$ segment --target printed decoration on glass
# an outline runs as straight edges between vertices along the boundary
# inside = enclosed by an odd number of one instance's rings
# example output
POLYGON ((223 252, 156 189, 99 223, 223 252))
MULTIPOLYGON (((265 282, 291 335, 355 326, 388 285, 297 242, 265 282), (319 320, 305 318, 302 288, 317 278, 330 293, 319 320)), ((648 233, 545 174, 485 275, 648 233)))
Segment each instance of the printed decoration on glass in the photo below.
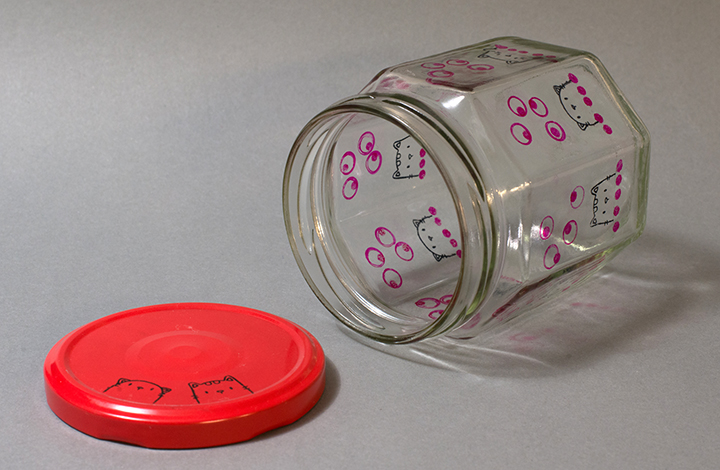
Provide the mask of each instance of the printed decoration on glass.
POLYGON ((431 310, 427 316, 431 319, 435 320, 440 317, 453 298, 453 294, 448 294, 439 298, 427 297, 423 297, 415 302, 416 306, 422 309, 431 310))
MULTIPOLYGON (((621 158, 615 165, 615 171, 593 186, 590 192, 593 198, 592 209, 592 218, 590 222, 590 227, 611 227, 613 233, 618 231, 620 227, 620 222, 616 220, 620 213, 620 201, 623 195, 622 186, 623 178, 622 174, 623 162, 621 158)), ((572 218, 565 223, 556 243, 552 243, 545 248, 543 259, 543 265, 545 269, 549 270, 555 267, 561 260, 561 247, 573 245, 579 233, 579 225, 577 219, 572 218)), ((555 230, 555 221, 552 216, 548 215, 541 220, 537 230, 537 237, 544 241, 549 239, 555 230)), ((577 185, 571 190, 568 199, 571 210, 579 209, 585 201, 585 190, 583 186, 577 185)))
POLYGON ((477 58, 498 60, 510 65, 526 62, 533 60, 545 60, 551 62, 557 62, 557 57, 554 55, 548 55, 538 52, 534 53, 527 50, 519 49, 515 47, 500 44, 496 44, 489 47, 482 53, 477 58))
POLYGON ((143 380, 134 380, 125 378, 121 378, 115 383, 104 390, 104 393, 113 397, 132 402, 148 404, 153 404, 157 402, 166 394, 172 391, 171 389, 149 381, 143 380))
POLYGON ((410 84, 401 78, 397 76, 392 75, 384 78, 378 85, 378 89, 395 89, 406 90, 410 88, 410 84))
POLYGON ((478 75, 482 75, 494 69, 493 65, 485 63, 471 62, 461 57, 449 58, 443 62, 427 62, 420 65, 426 75, 426 82, 435 85, 452 86, 456 86, 458 82, 463 83, 470 81, 471 83, 476 81, 478 75))
POLYGON ((394 179, 402 179, 415 178, 424 179, 426 175, 425 163, 426 151, 409 135, 404 138, 396 141, 392 144, 396 151, 396 157, 395 162, 396 170, 391 177, 394 179))
POLYGON ((609 175, 598 183, 590 190, 593 197, 593 204, 592 209, 593 213, 590 225, 591 227, 604 226, 612 226, 613 233, 619 231, 620 223, 616 219, 620 213, 620 200, 623 194, 621 187, 623 179, 622 175, 623 163, 621 158, 616 164, 615 172, 609 175))
POLYGON ((428 207, 429 214, 420 219, 414 219, 413 224, 415 227, 419 238, 422 243, 438 262, 446 258, 456 256, 461 259, 462 254, 456 234, 451 233, 449 229, 443 225, 442 220, 434 207, 428 207))
POLYGON ((510 125, 510 133, 516 142, 524 146, 528 146, 533 143, 533 136, 528 126, 531 126, 531 123, 540 119, 544 121, 544 128, 545 134, 555 141, 559 142, 563 142, 567 136, 564 127, 556 121, 548 118, 550 112, 548 107, 542 99, 536 96, 530 97, 527 101, 516 95, 512 95, 507 100, 506 104, 511 113, 518 118, 522 118, 522 122, 516 121, 510 125))
POLYGON ((613 130, 609 125, 604 123, 604 117, 593 107, 594 103, 583 85, 579 83, 579 79, 572 73, 568 73, 568 79, 560 85, 554 85, 553 88, 558 97, 563 108, 567 114, 577 125, 583 132, 590 127, 602 124, 603 131, 608 135, 612 134, 613 130))
POLYGON ((379 171, 382 165, 382 154, 375 147, 375 135, 369 131, 365 131, 359 138, 356 151, 360 154, 359 158, 354 151, 350 150, 346 151, 340 159, 339 166, 340 172, 344 178, 341 191, 345 200, 352 200, 357 194, 359 190, 359 181, 357 177, 352 175, 354 172, 358 173, 362 172, 363 166, 361 157, 365 157, 364 168, 369 175, 374 175, 379 171))
POLYGON ((403 282, 402 276, 398 270, 386 266, 387 256, 393 256, 403 262, 409 262, 413 260, 414 256, 414 252, 408 243, 402 241, 398 241, 393 233, 387 227, 378 227, 375 231, 375 238, 380 247, 371 246, 366 249, 365 254, 365 259, 372 268, 382 269, 381 277, 384 283, 389 287, 393 289, 398 289, 402 286, 403 282))

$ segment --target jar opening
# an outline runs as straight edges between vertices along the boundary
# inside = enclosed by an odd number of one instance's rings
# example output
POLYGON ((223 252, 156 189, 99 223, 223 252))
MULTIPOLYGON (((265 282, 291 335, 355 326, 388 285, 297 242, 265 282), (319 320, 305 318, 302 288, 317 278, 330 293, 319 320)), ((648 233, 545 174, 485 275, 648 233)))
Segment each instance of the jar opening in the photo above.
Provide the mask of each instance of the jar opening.
MULTIPOLYGON (((427 139, 427 133, 416 133, 402 121, 390 119, 383 115, 355 110, 336 114, 310 124, 296 144, 286 173, 285 192, 286 221, 295 253, 306 277, 318 296, 338 319, 360 333, 387 342, 399 342, 420 337, 449 324, 457 324, 468 312, 467 305, 458 306, 455 301, 462 276, 467 246, 467 223, 446 162, 448 150, 427 139), (296 205, 287 199, 291 194, 299 199, 296 205)), ((475 250, 474 262, 484 262, 482 250, 475 250)))

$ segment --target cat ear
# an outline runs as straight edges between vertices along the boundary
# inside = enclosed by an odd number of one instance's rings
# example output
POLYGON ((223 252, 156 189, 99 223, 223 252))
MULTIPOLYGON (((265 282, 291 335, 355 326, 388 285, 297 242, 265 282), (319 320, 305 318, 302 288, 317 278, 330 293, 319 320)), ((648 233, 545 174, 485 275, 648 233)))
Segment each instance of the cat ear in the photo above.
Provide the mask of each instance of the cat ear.
POLYGON ((163 395, 171 391, 172 391, 172 389, 165 387, 160 387, 161 389, 161 391, 163 395))
POLYGON ((417 229, 422 222, 423 222, 422 219, 413 219, 413 224, 417 229))
POLYGON ((223 380, 226 381, 233 381, 237 382, 237 381, 233 376, 227 375, 226 375, 223 380))
POLYGON ((199 386, 200 384, 195 382, 191 382, 187 384, 192 388, 195 388, 199 386))
POLYGON ((562 89, 563 91, 564 86, 560 85, 554 85, 553 88, 558 96, 560 96, 562 89))
POLYGON ((396 150, 400 148, 402 141, 403 140, 398 140, 393 143, 393 146, 396 150))
POLYGON ((393 179, 401 179, 401 173, 398 171, 397 171, 392 175, 393 179))
POLYGON ((433 255, 438 262, 442 260, 445 256, 437 254, 438 253, 433 253, 433 255))
POLYGON ((120 385, 120 384, 132 381, 133 380, 125 378, 121 378, 117 381, 116 385, 120 385))

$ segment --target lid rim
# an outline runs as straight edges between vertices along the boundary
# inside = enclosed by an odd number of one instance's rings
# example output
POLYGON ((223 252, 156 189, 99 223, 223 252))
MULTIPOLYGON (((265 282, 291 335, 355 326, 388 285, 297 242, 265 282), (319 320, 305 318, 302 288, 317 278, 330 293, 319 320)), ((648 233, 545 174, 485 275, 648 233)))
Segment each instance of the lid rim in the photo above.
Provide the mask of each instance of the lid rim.
POLYGON ((223 445, 246 440, 275 428, 297 421, 315 405, 323 393, 325 381, 325 358, 321 346, 310 333, 293 323, 262 311, 222 304, 198 303, 166 304, 139 308, 116 313, 87 324, 66 335, 51 348, 44 363, 45 388, 48 405, 61 420, 84 433, 101 439, 117 441, 153 448, 195 448, 223 445), (252 394, 212 403, 185 404, 139 403, 107 395, 80 380, 72 370, 68 355, 74 342, 81 341, 92 331, 116 320, 158 311, 203 309, 210 312, 220 310, 253 316, 272 323, 290 337, 291 343, 298 352, 296 363, 280 378, 272 377, 273 383, 252 394))

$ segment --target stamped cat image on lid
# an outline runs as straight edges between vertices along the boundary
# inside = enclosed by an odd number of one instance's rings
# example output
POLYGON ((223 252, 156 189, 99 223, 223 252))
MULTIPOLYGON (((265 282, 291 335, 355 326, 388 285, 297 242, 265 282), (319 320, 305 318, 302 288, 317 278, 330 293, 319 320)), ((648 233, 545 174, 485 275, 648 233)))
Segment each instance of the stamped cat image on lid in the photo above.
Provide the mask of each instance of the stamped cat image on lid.
POLYGON ((145 307, 113 314, 80 327, 63 338, 51 349, 45 361, 44 370, 47 401, 54 413, 67 424, 93 437, 153 448, 172 449, 211 447, 244 441, 270 430, 296 421, 312 409, 323 393, 325 382, 325 362, 323 350, 315 338, 299 326, 271 314, 243 307, 202 303, 182 303, 145 307))

